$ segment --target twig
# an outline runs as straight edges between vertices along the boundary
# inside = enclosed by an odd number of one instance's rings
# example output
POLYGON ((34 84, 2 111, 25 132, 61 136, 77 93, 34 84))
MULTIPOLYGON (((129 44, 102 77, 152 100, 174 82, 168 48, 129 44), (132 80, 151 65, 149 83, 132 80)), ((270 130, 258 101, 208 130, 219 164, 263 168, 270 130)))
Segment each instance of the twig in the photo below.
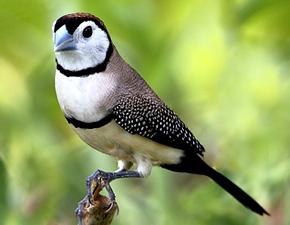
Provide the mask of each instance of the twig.
POLYGON ((118 206, 116 202, 115 201, 111 201, 108 197, 105 196, 100 194, 101 190, 103 189, 103 185, 101 180, 100 180, 96 182, 92 182, 91 186, 91 190, 93 190, 93 195, 91 199, 89 200, 87 196, 78 204, 78 208, 76 209, 76 213, 78 220, 78 225, 110 225, 116 213, 118 213, 118 206))

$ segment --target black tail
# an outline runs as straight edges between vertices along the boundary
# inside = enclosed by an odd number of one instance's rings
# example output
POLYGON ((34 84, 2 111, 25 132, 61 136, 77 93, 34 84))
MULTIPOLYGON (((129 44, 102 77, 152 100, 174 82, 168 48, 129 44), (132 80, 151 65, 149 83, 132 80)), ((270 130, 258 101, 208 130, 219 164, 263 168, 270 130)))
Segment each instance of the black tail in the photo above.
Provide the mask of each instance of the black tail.
POLYGON ((218 172, 212 168, 208 166, 209 168, 206 175, 208 176, 218 184, 242 204, 246 207, 259 214, 262 215, 264 214, 269 215, 269 213, 256 201, 244 191, 239 187, 223 175, 218 172))
POLYGON ((176 165, 162 165, 164 168, 175 171, 180 172, 186 172, 199 174, 208 176, 220 186, 230 194, 243 205, 258 214, 263 215, 263 214, 270 215, 263 207, 244 191, 239 187, 223 175, 212 168, 205 163, 202 159, 197 156, 193 157, 185 157, 180 164, 176 165))

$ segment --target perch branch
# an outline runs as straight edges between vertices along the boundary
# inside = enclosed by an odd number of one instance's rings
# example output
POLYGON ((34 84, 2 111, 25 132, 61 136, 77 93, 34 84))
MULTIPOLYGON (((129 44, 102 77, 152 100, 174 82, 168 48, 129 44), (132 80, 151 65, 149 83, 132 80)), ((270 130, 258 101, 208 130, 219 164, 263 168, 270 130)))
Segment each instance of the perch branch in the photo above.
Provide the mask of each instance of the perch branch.
POLYGON ((115 201, 111 201, 108 197, 105 196, 100 194, 104 186, 103 182, 100 178, 100 180, 93 182, 92 182, 90 187, 93 193, 91 199, 88 199, 88 195, 78 204, 78 208, 76 209, 76 213, 78 220, 78 225, 109 225, 111 224, 114 217, 118 211, 118 206, 116 202, 115 201))

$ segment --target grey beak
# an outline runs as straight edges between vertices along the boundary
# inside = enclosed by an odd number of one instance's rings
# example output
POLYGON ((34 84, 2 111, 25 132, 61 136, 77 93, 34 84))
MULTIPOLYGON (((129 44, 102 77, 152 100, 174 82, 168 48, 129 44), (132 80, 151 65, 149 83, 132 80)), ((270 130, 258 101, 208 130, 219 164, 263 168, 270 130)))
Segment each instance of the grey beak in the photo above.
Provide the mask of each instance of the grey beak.
POLYGON ((54 38, 53 36, 54 44, 54 50, 55 52, 68 51, 76 50, 76 46, 72 35, 68 33, 67 29, 66 28, 64 24, 63 26, 54 33, 54 38))

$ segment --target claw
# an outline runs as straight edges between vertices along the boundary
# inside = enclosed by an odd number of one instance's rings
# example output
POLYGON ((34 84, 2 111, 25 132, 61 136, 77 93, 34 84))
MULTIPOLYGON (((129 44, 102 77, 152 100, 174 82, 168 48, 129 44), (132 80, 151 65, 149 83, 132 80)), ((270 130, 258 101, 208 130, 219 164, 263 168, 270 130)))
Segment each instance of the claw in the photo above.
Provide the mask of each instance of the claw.
POLYGON ((109 183, 112 181, 113 175, 112 173, 108 173, 100 170, 97 170, 96 172, 91 175, 87 178, 87 194, 88 200, 92 205, 92 198, 93 194, 98 188, 103 189, 101 188, 105 187, 109 194, 109 196, 110 200, 115 201, 115 195, 109 183), (93 191, 92 189, 93 187, 93 191), (93 184, 94 183, 96 184, 93 184))
MULTIPOLYGON (((100 174, 101 172, 102 171, 98 170, 95 172, 87 178, 86 184, 87 186, 87 195, 89 203, 92 204, 92 198, 93 194, 100 185, 101 184, 100 180, 101 182, 101 178, 100 174), (94 181, 94 185, 93 183, 94 181)), ((101 187, 100 187, 101 189, 103 188, 101 187)))
POLYGON ((106 190, 107 190, 109 199, 113 202, 115 202, 116 197, 112 189, 112 188, 108 182, 105 186, 106 190))
POLYGON ((87 196, 85 198, 81 200, 78 204, 78 206, 75 211, 75 213, 77 217, 78 221, 78 225, 83 225, 82 221, 83 213, 85 207, 88 199, 87 196))
POLYGON ((92 189, 91 191, 92 185, 92 180, 93 178, 91 174, 87 179, 86 181, 87 191, 87 197, 90 204, 93 202, 91 202, 92 196, 92 189))
POLYGON ((106 209, 105 213, 109 213, 112 209, 116 207, 117 215, 119 214, 119 208, 117 203, 115 200, 111 202, 110 206, 106 209))

